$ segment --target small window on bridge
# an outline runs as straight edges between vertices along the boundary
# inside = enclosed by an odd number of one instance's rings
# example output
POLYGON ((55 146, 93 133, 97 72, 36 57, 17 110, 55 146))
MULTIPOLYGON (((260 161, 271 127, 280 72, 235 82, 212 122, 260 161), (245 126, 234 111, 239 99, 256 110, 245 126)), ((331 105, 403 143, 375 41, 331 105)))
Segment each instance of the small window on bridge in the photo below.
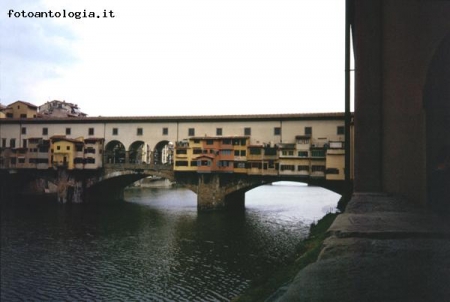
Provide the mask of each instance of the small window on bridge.
POLYGON ((175 166, 188 166, 188 161, 175 161, 175 166))
POLYGON ((274 135, 281 135, 281 128, 279 127, 275 127, 274 130, 274 135))
POLYGON ((94 128, 89 128, 88 131, 88 135, 90 135, 90 136, 94 135, 94 128))
POLYGON ((326 173, 329 174, 339 174, 339 169, 335 168, 328 168, 327 170, 326 168, 326 173))
POLYGON ((143 128, 137 128, 137 135, 139 136, 143 135, 143 128))
POLYGON ((189 128, 188 131, 188 136, 194 136, 195 134, 195 128, 189 128))
POLYGON ((308 157, 308 151, 298 151, 298 156, 301 157, 308 157))
POLYGON ((112 131, 112 135, 118 135, 118 128, 113 128, 112 131))
POLYGON ((295 171, 295 166, 293 165, 281 165, 280 168, 281 171, 295 171))
POLYGON ((307 135, 312 135, 312 127, 305 127, 304 130, 304 134, 307 135))
POLYGON ((216 128, 216 134, 217 136, 221 136, 223 132, 222 128, 216 128))
POLYGON ((162 135, 168 135, 169 133, 169 129, 167 127, 163 127, 165 128, 162 128, 162 135))
POLYGON ((249 136, 251 135, 251 128, 250 127, 246 127, 245 129, 244 127, 244 135, 249 136))

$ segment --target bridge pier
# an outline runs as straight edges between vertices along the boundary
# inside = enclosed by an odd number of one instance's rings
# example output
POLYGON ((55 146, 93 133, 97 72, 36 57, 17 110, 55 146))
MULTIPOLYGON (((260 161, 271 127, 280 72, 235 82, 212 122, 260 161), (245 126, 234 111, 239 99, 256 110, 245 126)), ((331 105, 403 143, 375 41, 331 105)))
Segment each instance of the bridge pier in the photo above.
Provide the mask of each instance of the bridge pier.
POLYGON ((245 209, 245 190, 238 190, 230 192, 227 185, 230 180, 228 179, 228 175, 216 174, 203 174, 198 176, 197 197, 197 204, 198 210, 202 211, 226 209, 245 209))
POLYGON ((213 210, 225 208, 225 189, 221 186, 220 182, 220 178, 218 174, 203 174, 199 175, 197 191, 197 206, 199 210, 213 210))

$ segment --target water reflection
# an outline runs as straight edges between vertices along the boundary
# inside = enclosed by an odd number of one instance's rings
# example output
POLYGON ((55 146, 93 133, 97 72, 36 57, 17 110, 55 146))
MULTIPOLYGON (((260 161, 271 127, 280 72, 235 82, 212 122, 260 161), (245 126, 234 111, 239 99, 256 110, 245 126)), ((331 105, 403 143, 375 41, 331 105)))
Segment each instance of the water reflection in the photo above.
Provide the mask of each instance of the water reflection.
POLYGON ((309 223, 325 214, 324 210, 336 205, 339 195, 317 188, 293 186, 264 186, 247 193, 245 212, 197 213, 196 195, 184 188, 162 189, 133 189, 126 192, 126 202, 76 205, 63 205, 24 203, 1 208, 1 301, 38 300, 98 300, 227 301, 247 288, 252 280, 270 272, 291 257, 294 247, 307 233, 309 223))

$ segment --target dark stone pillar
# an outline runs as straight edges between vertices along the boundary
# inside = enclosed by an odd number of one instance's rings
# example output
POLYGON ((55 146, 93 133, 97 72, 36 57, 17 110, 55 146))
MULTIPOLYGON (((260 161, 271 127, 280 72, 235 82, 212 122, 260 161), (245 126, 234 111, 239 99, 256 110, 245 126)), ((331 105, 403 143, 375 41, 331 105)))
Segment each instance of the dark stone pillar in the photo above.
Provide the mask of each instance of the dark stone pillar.
POLYGON ((204 211, 208 210, 212 210, 223 209, 225 206, 225 190, 220 184, 220 176, 217 174, 203 174, 199 176, 197 192, 197 204, 198 210, 204 211))
POLYGON ((382 37, 382 28, 381 24, 382 16, 382 6, 381 1, 367 0, 359 0, 355 2, 355 26, 354 30, 355 60, 355 112, 354 117, 355 139, 354 172, 354 192, 375 192, 382 191, 381 178, 381 163, 382 155, 381 151, 382 121, 381 111, 382 97, 382 45, 381 41, 382 37))

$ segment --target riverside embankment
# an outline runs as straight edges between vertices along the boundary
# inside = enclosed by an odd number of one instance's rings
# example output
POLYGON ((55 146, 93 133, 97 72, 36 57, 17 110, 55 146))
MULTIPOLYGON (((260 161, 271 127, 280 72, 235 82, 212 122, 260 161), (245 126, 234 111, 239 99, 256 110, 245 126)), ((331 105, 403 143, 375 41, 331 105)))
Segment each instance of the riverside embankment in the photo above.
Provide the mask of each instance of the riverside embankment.
POLYGON ((339 215, 328 230, 329 237, 325 240, 317 260, 313 263, 300 271, 291 283, 284 294, 274 301, 397 301, 447 301, 450 296, 450 226, 448 221, 424 208, 417 207, 402 198, 384 194, 355 194, 343 214, 339 215))

